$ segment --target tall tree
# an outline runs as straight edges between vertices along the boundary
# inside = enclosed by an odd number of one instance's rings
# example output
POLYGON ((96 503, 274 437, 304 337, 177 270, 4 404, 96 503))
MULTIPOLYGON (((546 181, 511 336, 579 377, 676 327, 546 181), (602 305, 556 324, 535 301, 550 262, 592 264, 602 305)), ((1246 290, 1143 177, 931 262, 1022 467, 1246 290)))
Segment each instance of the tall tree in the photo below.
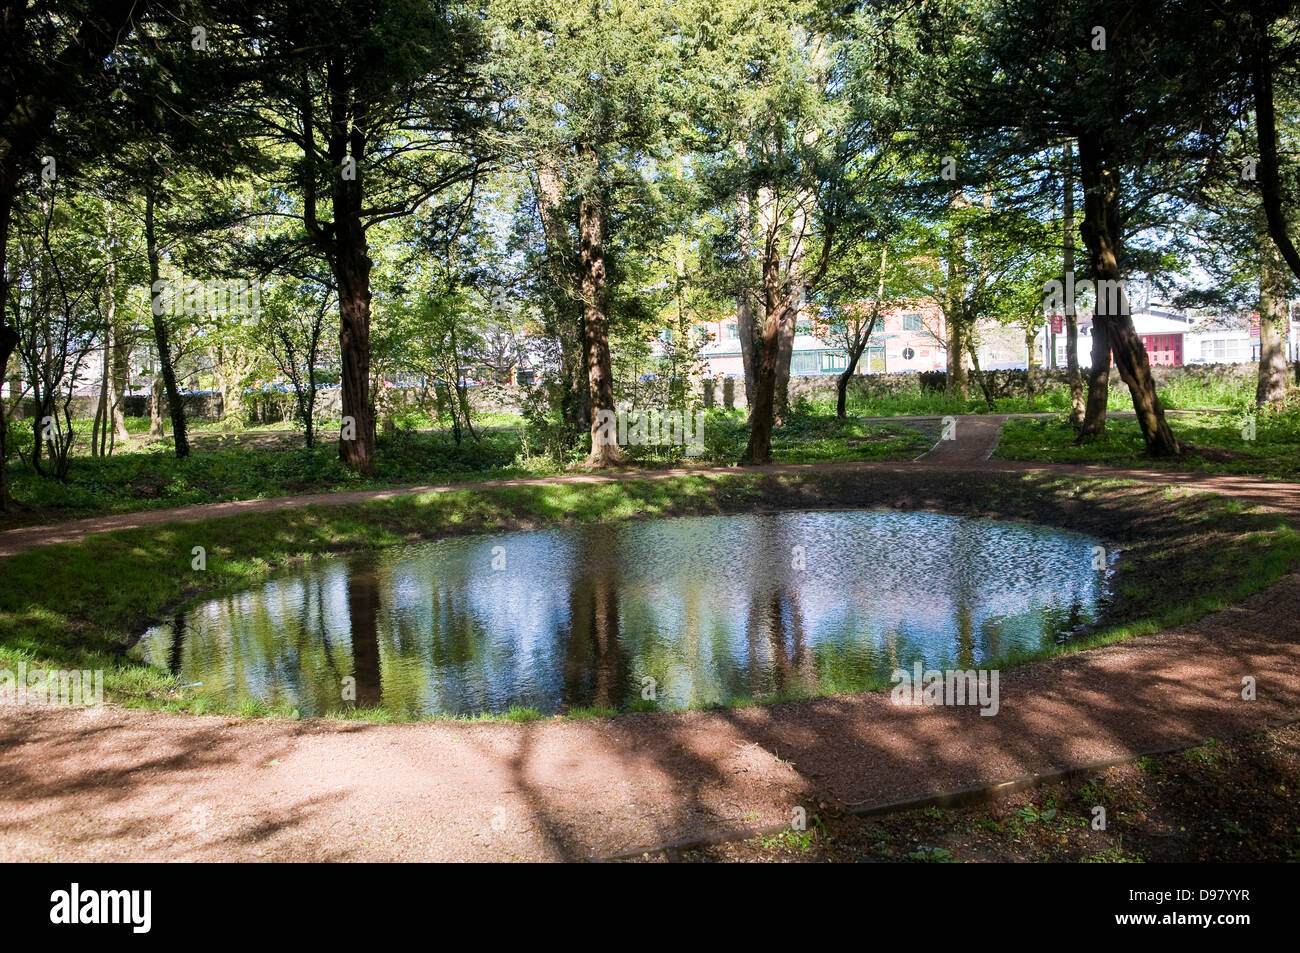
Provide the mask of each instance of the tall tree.
MULTIPOLYGON (((127 34, 135 18, 144 16, 152 5, 134 0, 80 0, 76 3, 24 0, 0 1, 0 380, 8 380, 8 363, 19 339, 7 322, 7 258, 13 213, 20 196, 31 189, 43 177, 57 177, 61 160, 66 170, 76 166, 79 137, 54 130, 57 117, 69 118, 69 129, 88 114, 96 92, 106 101, 109 81, 107 58, 127 34)), ((0 510, 8 507, 6 427, 0 425, 0 510)))
POLYGON ((812 300, 830 267, 851 253, 884 216, 882 199, 905 145, 899 139, 900 116, 896 101, 912 81, 899 48, 909 53, 907 30, 890 33, 891 14, 875 8, 860 8, 842 17, 813 3, 757 4, 737 2, 712 10, 709 33, 722 46, 718 61, 731 63, 737 86, 721 102, 743 104, 743 121, 717 125, 714 152, 720 194, 731 200, 738 192, 755 197, 754 286, 750 292, 758 303, 759 326, 753 349, 756 359, 750 405, 750 434, 742 462, 763 464, 769 460, 772 434, 783 410, 797 318, 812 300))
MULTIPOLYGON (((1062 169, 1062 283, 1073 280, 1075 269, 1075 225, 1074 216, 1075 206, 1074 155, 1072 142, 1067 138, 1063 146, 1062 169)), ((1085 405, 1078 349, 1079 327, 1077 309, 1072 295, 1065 300, 1063 319, 1066 335, 1067 380, 1070 391, 1070 423, 1076 427, 1082 427, 1085 411, 1085 405)), ((1109 370, 1109 354, 1105 360, 1109 370)))
POLYGON ((1110 354, 1130 391, 1148 452, 1158 455, 1176 454, 1180 448, 1165 418, 1145 350, 1133 326, 1123 282, 1136 267, 1129 242, 1159 213, 1167 224, 1178 206, 1169 200, 1224 135, 1220 91, 1188 63, 1213 56, 1214 37, 1192 27, 1180 11, 1183 4, 1158 2, 1136 7, 1118 0, 1005 0, 981 11, 949 7, 940 30, 974 29, 981 41, 977 53, 954 79, 943 105, 952 108, 959 127, 974 149, 991 148, 991 154, 1045 155, 1068 136, 1077 143, 1084 204, 1080 232, 1088 254, 1089 276, 1099 287, 1093 325, 1094 359, 1082 434, 1099 433, 1104 427, 1105 399, 1104 376, 1110 354))
POLYGON ((238 107, 262 123, 264 156, 275 162, 274 183, 300 201, 271 211, 299 218, 306 242, 328 265, 338 296, 343 426, 339 441, 340 458, 351 468, 366 474, 374 472, 375 410, 372 401, 370 345, 372 263, 367 235, 375 225, 411 214, 450 193, 455 200, 436 212, 452 229, 465 213, 466 190, 456 188, 477 179, 489 159, 479 136, 485 114, 487 92, 474 68, 486 49, 478 21, 465 6, 438 0, 384 0, 362 4, 338 0, 280 0, 253 4, 239 15, 255 80, 255 92, 238 107))
MULTIPOLYGON (((551 309, 561 323, 556 329, 567 388, 586 382, 586 400, 573 402, 588 420, 591 437, 589 466, 606 466, 622 461, 618 446, 602 438, 600 413, 614 411, 615 381, 610 339, 622 301, 618 283, 624 263, 610 251, 627 239, 619 231, 629 200, 646 197, 644 181, 655 178, 677 85, 673 67, 682 58, 680 25, 670 3, 617 0, 577 7, 557 0, 496 0, 487 8, 495 56, 486 71, 508 92, 509 151, 535 178, 548 258, 554 275, 571 276, 573 306, 565 304, 562 284, 557 290, 561 297, 551 309), (579 348, 580 362, 573 361, 574 350, 579 348), (569 321, 580 319, 576 333, 569 321)), ((654 214, 649 204, 638 209, 646 219, 654 214)))

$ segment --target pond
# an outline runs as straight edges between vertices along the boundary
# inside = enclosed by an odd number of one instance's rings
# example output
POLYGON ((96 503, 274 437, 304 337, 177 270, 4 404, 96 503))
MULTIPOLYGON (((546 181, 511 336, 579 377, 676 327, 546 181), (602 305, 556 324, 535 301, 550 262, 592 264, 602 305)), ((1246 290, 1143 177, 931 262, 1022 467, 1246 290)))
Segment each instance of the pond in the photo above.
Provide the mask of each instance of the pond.
POLYGON ((1097 539, 1049 527, 920 512, 816 511, 663 519, 453 538, 356 557, 337 557, 268 579, 245 591, 202 600, 145 633, 134 651, 217 701, 255 700, 316 715, 378 705, 400 716, 499 714, 518 706, 549 714, 581 709, 677 708, 857 690, 888 683, 891 671, 921 662, 930 668, 996 667, 1000 660, 1049 648, 1098 620, 1108 595, 1109 559, 1096 560, 1097 539))

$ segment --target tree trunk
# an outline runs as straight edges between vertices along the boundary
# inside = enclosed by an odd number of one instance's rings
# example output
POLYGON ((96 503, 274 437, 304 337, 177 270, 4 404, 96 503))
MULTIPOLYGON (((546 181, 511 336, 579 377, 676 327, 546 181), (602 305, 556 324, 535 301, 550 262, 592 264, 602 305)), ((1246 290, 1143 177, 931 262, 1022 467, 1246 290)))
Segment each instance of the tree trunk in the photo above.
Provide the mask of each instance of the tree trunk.
POLYGON ((850 351, 848 355, 848 362, 845 369, 837 378, 837 399, 836 416, 840 419, 845 419, 847 415, 846 409, 847 401, 847 387, 855 372, 861 355, 866 345, 862 348, 850 351))
POLYGON ((765 263, 764 302, 766 316, 762 326, 755 390, 755 399, 752 407, 750 435, 745 452, 741 459, 741 464, 764 464, 770 462, 771 452, 770 447, 774 421, 774 407, 776 386, 778 341, 782 325, 794 323, 790 315, 794 306, 794 294, 781 294, 779 262, 771 261, 765 263))
POLYGON ((777 356, 775 366, 774 409, 774 425, 781 426, 789 416, 789 387, 794 339, 800 310, 796 301, 785 315, 785 320, 778 322, 777 356))
POLYGON ((762 329, 754 398, 751 410, 751 430, 746 450, 741 460, 741 464, 764 464, 770 462, 770 445, 773 426, 773 407, 775 392, 776 368, 776 353, 779 318, 778 312, 770 310, 762 329))
POLYGON ((1286 345, 1289 326, 1285 263, 1274 242, 1266 234, 1261 243, 1261 257, 1259 286, 1260 348, 1256 402, 1258 406, 1281 406, 1287 397, 1289 372, 1286 356, 1286 345))
MULTIPOLYGON (((1119 172, 1110 163, 1100 135, 1090 131, 1079 137, 1081 177, 1085 195, 1083 238, 1090 254, 1091 273, 1097 287, 1094 327, 1103 324, 1110 339, 1110 348, 1121 377, 1128 386, 1148 452, 1155 456, 1177 455, 1180 447, 1167 422, 1155 388, 1146 351, 1134 328, 1121 278, 1120 263, 1122 246, 1118 210, 1119 172)), ((1091 421, 1085 418, 1085 432, 1092 430, 1091 421)))
MULTIPOLYGON (((953 224, 949 237, 945 317, 947 325, 946 332, 946 391, 948 395, 964 401, 968 395, 968 381, 965 365, 965 339, 967 332, 965 325, 965 237, 960 227, 953 224)), ((955 192, 950 205, 950 212, 966 205, 959 192, 955 192)))
POLYGON ((1033 361, 1036 332, 1034 324, 1027 324, 1025 330, 1025 344, 1027 352, 1026 377, 1026 387, 1025 394, 1028 407, 1032 399, 1034 391, 1033 386, 1034 380, 1033 361))
MULTIPOLYGON (((736 305, 738 336, 741 353, 747 407, 752 418, 753 399, 755 390, 757 354, 752 290, 750 284, 752 269, 752 215, 749 191, 747 185, 737 193, 737 232, 738 264, 736 305)), ((740 148, 743 156, 743 144, 740 148)))
POLYGON ((150 406, 150 428, 149 435, 151 439, 161 439, 164 434, 162 416, 162 408, 165 396, 164 384, 161 375, 155 374, 151 383, 150 406))
POLYGON ((614 412, 612 365, 608 336, 608 318, 605 311, 606 270, 603 252, 604 211, 599 196, 592 194, 600 186, 595 182, 598 159, 594 148, 584 142, 579 151, 591 174, 587 192, 581 197, 579 207, 580 231, 580 265, 584 336, 586 344, 586 366, 589 383, 591 418, 591 444, 589 464, 598 467, 622 463, 622 457, 617 444, 600 439, 602 429, 598 417, 600 411, 614 412))
POLYGON ((1269 232, 1281 256, 1296 278, 1300 279, 1300 254, 1290 236, 1288 217, 1284 206, 1274 98, 1274 72, 1269 25, 1267 21, 1258 24, 1250 56, 1251 83, 1255 113, 1256 135, 1259 155, 1257 179, 1261 194, 1261 203, 1269 232))
POLYGON ((584 318, 572 292, 572 278, 576 257, 563 216, 564 184, 560 173, 554 165, 543 161, 537 169, 539 211, 546 245, 546 258, 554 325, 549 330, 559 341, 563 390, 561 413, 568 429, 575 436, 588 431, 591 425, 590 392, 585 352, 584 318))
MULTIPOLYGON (((11 217, 14 183, 10 179, 8 168, 0 167, 0 383, 8 379, 8 363, 19 341, 18 333, 6 323, 8 288, 6 274, 7 249, 11 217)), ((0 510, 8 511, 11 502, 7 480, 8 453, 7 448, 8 414, 4 401, 0 401, 0 510)), ((11 385, 9 401, 21 401, 21 394, 11 385)))
POLYGON ((131 437, 126 424, 124 398, 130 373, 129 368, 130 346, 122 329, 119 328, 113 335, 113 344, 110 399, 111 419, 115 440, 126 441, 131 437))
POLYGON ((1092 329, 1091 358, 1084 416, 1076 443, 1081 443, 1087 437, 1104 435, 1106 426, 1111 358, 1107 324, 1097 321, 1095 317, 1092 329))
POLYGON ((872 307, 871 316, 864 333, 856 312, 854 312, 853 335, 847 342, 848 361, 846 368, 837 381, 837 418, 842 419, 846 418, 847 387, 869 342, 880 316, 884 301, 886 282, 886 272, 888 261, 888 242, 882 246, 876 294, 872 307))
MULTIPOLYGON (((184 459, 190 453, 183 400, 180 393, 171 354, 168 328, 160 306, 156 302, 152 309, 153 313, 152 322, 160 369, 166 393, 172 428, 175 454, 178 459, 184 459)), ((155 225, 155 187, 151 182, 146 188, 145 223, 146 245, 151 292, 156 294, 160 277, 160 267, 155 225)))
POLYGON ((91 456, 101 456, 105 454, 108 435, 111 427, 109 400, 111 372, 112 333, 111 320, 105 324, 105 336, 102 351, 102 363, 100 388, 92 430, 91 449, 91 456))
MULTIPOLYGON (((4 401, 0 400, 0 510, 7 511, 11 502, 8 489, 7 477, 8 455, 7 445, 8 413, 4 401)), ((18 341, 18 334, 3 322, 0 317, 0 370, 7 372, 8 361, 17 345, 18 341)), ((10 401, 20 401, 21 396, 11 384, 10 401)), ((4 292, 0 289, 0 303, 3 303, 4 292)), ((0 274, 0 286, 4 279, 0 274)), ((0 381, 6 379, 0 376, 0 381)))
POLYGON ((304 434, 305 446, 309 449, 314 448, 315 444, 314 413, 316 398, 316 387, 313 368, 308 372, 310 376, 306 396, 306 405, 302 413, 304 428, 304 434))
POLYGON ((113 255, 116 241, 115 217, 112 203, 107 204, 107 222, 108 232, 105 288, 109 335, 111 339, 111 348, 106 351, 106 373, 108 388, 107 426, 111 428, 109 439, 109 453, 113 452, 113 445, 116 440, 127 441, 129 436, 125 421, 123 398, 126 382, 129 372, 129 358, 130 346, 126 332, 118 314, 115 283, 116 261, 113 255))
POLYGON ((789 417, 789 388, 794 339, 797 333, 798 321, 807 305, 803 263, 807 248, 807 234, 809 225, 808 198, 803 196, 792 216, 791 229, 791 249, 788 273, 791 289, 797 296, 788 321, 780 327, 774 412, 776 425, 780 425, 789 417))
POLYGON ((351 469, 366 476, 374 474, 375 413, 370 390, 370 351, 369 344, 370 314, 369 261, 366 251, 364 234, 357 228, 346 241, 340 234, 340 252, 336 267, 340 305, 341 400, 343 417, 352 419, 352 431, 346 428, 340 433, 339 446, 340 459, 351 469))
MULTIPOLYGON (((1064 320, 1066 331, 1067 376, 1071 401, 1070 422, 1076 429, 1082 426, 1085 414, 1085 402, 1082 378, 1078 357, 1078 318, 1072 293, 1067 295, 1064 304, 1064 320)), ((1063 202, 1063 287, 1073 288, 1075 240, 1074 233, 1074 184, 1073 179, 1074 163, 1072 143, 1068 138, 1064 143, 1063 202)))

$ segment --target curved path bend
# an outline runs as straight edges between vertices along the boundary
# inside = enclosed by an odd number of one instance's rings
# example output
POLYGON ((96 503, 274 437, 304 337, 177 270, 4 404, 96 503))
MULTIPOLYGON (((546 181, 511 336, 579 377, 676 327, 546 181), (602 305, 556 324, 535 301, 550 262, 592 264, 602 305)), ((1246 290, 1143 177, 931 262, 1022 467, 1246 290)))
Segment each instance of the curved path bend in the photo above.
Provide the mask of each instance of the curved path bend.
MULTIPOLYGON (((723 711, 626 715, 611 719, 502 724, 444 722, 385 725, 320 721, 295 722, 183 716, 112 708, 0 707, 0 860, 439 860, 580 859, 617 856, 789 823, 793 808, 869 807, 1161 750, 1294 718, 1300 711, 1300 576, 1293 574, 1244 604, 1169 631, 1002 672, 1000 714, 982 718, 974 707, 894 707, 886 692, 723 711), (1257 678, 1258 699, 1243 702, 1240 687, 1246 675, 1257 678)), ((886 468, 1051 471, 1193 485, 1267 506, 1300 523, 1300 486, 1243 478, 996 463, 979 458, 981 443, 970 454, 933 462, 770 467, 788 473, 850 468, 868 473, 886 468)), ((34 528, 0 534, 5 553, 113 528, 328 502, 347 502, 440 489, 425 487, 319 497, 289 497, 34 528)), ((646 478, 641 473, 561 478, 565 481, 646 478)), ((493 481, 485 487, 546 481, 493 481)))

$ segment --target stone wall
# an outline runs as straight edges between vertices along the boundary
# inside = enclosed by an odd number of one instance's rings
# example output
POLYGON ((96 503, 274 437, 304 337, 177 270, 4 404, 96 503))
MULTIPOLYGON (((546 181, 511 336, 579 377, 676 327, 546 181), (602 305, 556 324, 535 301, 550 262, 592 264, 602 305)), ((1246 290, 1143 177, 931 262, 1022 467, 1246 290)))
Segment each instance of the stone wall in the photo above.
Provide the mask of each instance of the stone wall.
MULTIPOLYGON (((908 373, 854 375, 849 384, 849 396, 868 399, 907 393, 915 394, 925 392, 942 393, 946 386, 946 370, 908 373)), ((1254 381, 1257 376, 1257 363, 1213 365, 1154 366, 1151 371, 1158 387, 1175 378, 1188 377, 1199 380, 1223 380, 1254 381)), ((735 378, 705 381, 703 398, 706 407, 746 407, 744 380, 735 378)), ((797 401, 801 396, 817 402, 834 402, 836 395, 836 377, 829 376, 795 377, 790 380, 790 401, 797 401)), ((983 373, 994 398, 1024 395, 1026 371, 1022 369, 1000 369, 983 373)), ((1040 368, 1034 371, 1034 392, 1040 392, 1047 386, 1067 386, 1068 378, 1065 368, 1045 370, 1040 368)), ((1110 388, 1124 388, 1117 370, 1111 369, 1110 388)), ((979 386, 971 375, 970 392, 972 396, 980 396, 979 386)))
MULTIPOLYGON (((186 419, 194 419, 217 420, 222 416, 223 406, 221 394, 216 392, 182 394, 186 419)), ((150 396, 146 395, 130 395, 123 398, 123 412, 126 417, 149 417, 150 396)), ((165 395, 162 402, 162 416, 166 419, 170 411, 165 395)), ((87 415, 93 417, 95 408, 93 401, 87 415)))
MULTIPOLYGON (((900 394, 945 391, 946 371, 855 375, 849 386, 849 395, 865 399, 900 394)), ((1158 366, 1151 368, 1158 387, 1175 378, 1253 382, 1257 376, 1257 363, 1210 365, 1158 366)), ((475 413, 519 413, 530 387, 493 383, 469 388, 470 405, 475 413)), ((296 409, 292 392, 246 393, 244 398, 246 423, 256 425, 291 420, 296 409)), ((706 407, 747 407, 743 378, 707 379, 703 384, 703 400, 706 407)), ((795 377, 789 382, 792 402, 802 397, 822 403, 835 401, 837 380, 834 376, 795 377)), ((983 372, 995 397, 1023 396, 1026 373, 1022 368, 983 372)), ((223 404, 219 392, 184 394, 187 417, 198 420, 217 420, 222 416, 223 404)), ((336 386, 317 392, 317 414, 323 417, 337 417, 341 412, 341 391, 336 386)), ((1035 391, 1041 391, 1046 382, 1052 386, 1069 384, 1065 369, 1035 370, 1035 391)), ((149 397, 143 394, 124 397, 124 414, 129 417, 148 417, 149 397)), ((78 397, 73 400, 74 418, 94 418, 98 397, 78 397)), ((28 399, 11 414, 16 419, 25 419, 35 414, 35 404, 28 399)), ((1123 388, 1117 371, 1112 368, 1110 387, 1123 388)), ((980 390, 972 377, 969 393, 978 397, 980 390)), ((168 414, 164 397, 164 418, 168 414)))
MULTIPOLYGON (((198 393, 183 395, 187 417, 198 419, 217 419, 221 416, 222 400, 220 393, 198 393)), ((74 419, 94 419, 100 399, 96 396, 81 396, 72 398, 71 411, 74 419)), ((123 414, 128 417, 147 417, 149 413, 149 397, 145 395, 130 395, 123 398, 123 414)), ((6 408, 12 419, 24 420, 35 416, 37 411, 35 402, 28 397, 16 408, 6 408)), ((62 416, 62 401, 57 404, 59 416, 62 416)), ((167 413, 167 404, 164 398, 164 418, 167 413)))

